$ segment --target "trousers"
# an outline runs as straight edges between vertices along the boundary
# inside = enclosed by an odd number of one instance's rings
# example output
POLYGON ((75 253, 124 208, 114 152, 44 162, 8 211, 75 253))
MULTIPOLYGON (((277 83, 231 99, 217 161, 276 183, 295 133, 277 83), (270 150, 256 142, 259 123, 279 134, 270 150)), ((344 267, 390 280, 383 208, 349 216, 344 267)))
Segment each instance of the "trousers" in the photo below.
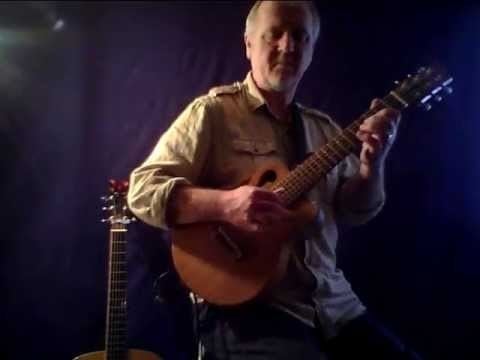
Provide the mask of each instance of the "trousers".
POLYGON ((406 346, 400 339, 384 326, 369 313, 365 313, 346 324, 335 338, 327 340, 322 336, 321 328, 308 326, 294 317, 270 306, 261 304, 250 305, 242 307, 225 309, 207 304, 201 304, 199 311, 199 334, 201 346, 201 360, 290 360, 294 359, 337 360, 357 359, 388 360, 421 360, 420 356, 406 346))

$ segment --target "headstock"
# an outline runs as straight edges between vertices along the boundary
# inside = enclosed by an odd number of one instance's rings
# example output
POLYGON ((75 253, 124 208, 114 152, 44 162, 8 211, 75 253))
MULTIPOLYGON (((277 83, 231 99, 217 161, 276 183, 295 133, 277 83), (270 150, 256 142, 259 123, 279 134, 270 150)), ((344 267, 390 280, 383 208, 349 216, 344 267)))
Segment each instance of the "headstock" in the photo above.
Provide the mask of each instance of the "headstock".
POLYGON ((127 207, 126 197, 128 190, 128 185, 129 185, 127 181, 109 180, 109 195, 101 197, 101 200, 105 202, 106 206, 102 206, 102 210, 109 213, 109 217, 106 219, 102 219, 102 222, 108 222, 112 225, 118 224, 122 225, 126 225, 137 220, 133 216, 129 216, 128 205, 127 207))
POLYGON ((445 71, 439 67, 421 67, 414 76, 410 75, 401 82, 396 82, 397 87, 390 93, 405 107, 412 105, 418 105, 429 111, 432 107, 432 100, 439 102, 443 100, 443 95, 450 95, 453 91, 451 84, 453 80, 452 76, 447 75, 445 71))

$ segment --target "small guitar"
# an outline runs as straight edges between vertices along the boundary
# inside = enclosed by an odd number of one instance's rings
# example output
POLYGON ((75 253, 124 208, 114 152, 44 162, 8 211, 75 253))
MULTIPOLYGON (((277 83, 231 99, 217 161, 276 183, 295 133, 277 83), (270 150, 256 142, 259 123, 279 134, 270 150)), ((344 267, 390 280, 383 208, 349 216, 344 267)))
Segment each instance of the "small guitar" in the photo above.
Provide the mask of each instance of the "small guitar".
POLYGON ((105 350, 84 354, 74 358, 76 360, 161 360, 158 356, 151 352, 140 350, 127 348, 127 256, 126 226, 136 219, 127 217, 127 207, 125 198, 129 183, 110 180, 109 195, 101 198, 108 204, 102 208, 110 213, 109 218, 101 221, 110 223, 108 285, 108 293, 105 340, 105 350))
MULTIPOLYGON (((248 184, 275 190, 281 188, 285 190, 279 194, 282 202, 295 213, 296 221, 292 224, 285 224, 273 230, 254 234, 241 231, 229 224, 219 223, 199 223, 176 227, 172 234, 172 254, 175 266, 182 281, 195 293, 210 303, 220 305, 238 305, 264 295, 274 283, 284 275, 290 253, 291 234, 297 229, 314 219, 316 212, 312 204, 301 198, 347 156, 360 148, 361 144, 356 135, 358 129, 364 120, 380 109, 366 111, 350 125, 291 171, 281 163, 266 164, 252 175, 248 184)), ((431 100, 442 101, 441 93, 451 93, 450 83, 454 80, 435 68, 421 68, 414 76, 410 76, 400 83, 382 99, 386 106, 402 111, 414 105, 420 105, 429 111, 431 105, 431 100)))

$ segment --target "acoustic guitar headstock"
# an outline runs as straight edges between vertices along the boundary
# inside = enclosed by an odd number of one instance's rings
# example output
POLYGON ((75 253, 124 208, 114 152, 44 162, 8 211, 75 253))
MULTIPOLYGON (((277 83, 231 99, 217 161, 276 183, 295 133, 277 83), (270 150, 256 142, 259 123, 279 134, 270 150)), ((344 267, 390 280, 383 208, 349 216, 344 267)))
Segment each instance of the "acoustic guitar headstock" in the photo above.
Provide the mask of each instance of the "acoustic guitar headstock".
POLYGON ((108 222, 112 225, 118 224, 125 225, 129 224, 137 220, 129 213, 127 202, 126 199, 129 184, 128 181, 117 180, 111 179, 109 182, 108 191, 108 195, 101 197, 101 200, 106 204, 101 209, 109 214, 109 217, 105 219, 102 219, 102 222, 108 222))
POLYGON ((396 81, 395 83, 397 86, 390 94, 394 96, 396 100, 402 103, 403 107, 408 107, 412 105, 417 105, 428 111, 432 108, 432 101, 441 102, 446 95, 450 95, 453 91, 452 85, 453 79, 442 67, 435 65, 437 66, 425 67, 420 67, 414 75, 409 75, 401 82, 396 81))

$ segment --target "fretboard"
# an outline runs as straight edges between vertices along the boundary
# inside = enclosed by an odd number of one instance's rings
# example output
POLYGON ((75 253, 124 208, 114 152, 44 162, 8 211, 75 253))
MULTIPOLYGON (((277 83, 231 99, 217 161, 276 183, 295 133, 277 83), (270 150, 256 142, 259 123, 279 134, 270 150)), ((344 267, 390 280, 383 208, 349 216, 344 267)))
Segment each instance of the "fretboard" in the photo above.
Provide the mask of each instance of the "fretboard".
MULTIPOLYGON (((279 195, 285 205, 290 205, 293 203, 322 179, 335 167, 350 154, 359 150, 361 144, 356 135, 357 131, 364 120, 372 115, 380 109, 368 110, 355 121, 330 140, 318 150, 309 156, 304 162, 300 164, 285 177, 273 185, 273 190, 282 188, 285 190, 279 195)), ((401 111, 409 105, 407 104, 392 93, 390 93, 381 100, 387 106, 394 108, 401 111)))
POLYGON ((109 266, 108 293, 106 331, 106 360, 126 360, 127 348, 127 266, 126 246, 127 246, 125 234, 127 230, 123 224, 113 224, 110 233, 109 266))

